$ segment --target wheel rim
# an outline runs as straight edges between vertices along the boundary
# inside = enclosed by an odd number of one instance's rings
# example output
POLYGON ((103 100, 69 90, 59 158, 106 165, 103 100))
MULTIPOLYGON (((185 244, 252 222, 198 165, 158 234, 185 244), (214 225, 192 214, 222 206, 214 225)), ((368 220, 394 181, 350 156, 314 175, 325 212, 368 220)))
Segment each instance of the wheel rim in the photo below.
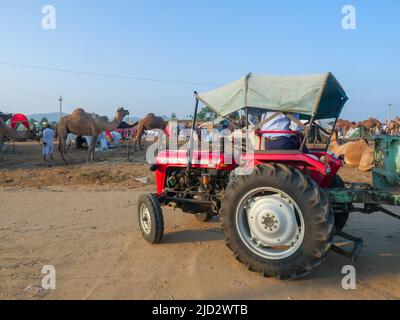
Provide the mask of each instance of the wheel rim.
POLYGON ((142 204, 140 208, 140 221, 142 229, 146 234, 150 234, 151 230, 151 218, 149 210, 146 204, 142 204))
POLYGON ((236 213, 236 227, 241 238, 245 245, 253 252, 259 256, 269 259, 282 259, 290 256, 297 251, 303 242, 305 231, 305 226, 302 212, 296 203, 291 197, 281 190, 268 187, 262 187, 251 191, 241 198, 236 213))

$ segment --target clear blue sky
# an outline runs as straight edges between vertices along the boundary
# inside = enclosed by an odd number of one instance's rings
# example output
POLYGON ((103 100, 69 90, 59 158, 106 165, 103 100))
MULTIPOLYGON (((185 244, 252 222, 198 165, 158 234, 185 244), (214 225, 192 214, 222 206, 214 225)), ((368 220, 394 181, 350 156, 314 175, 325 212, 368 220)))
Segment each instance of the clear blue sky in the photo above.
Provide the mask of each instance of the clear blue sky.
MULTIPOLYGON (((387 114, 387 102, 393 102, 394 114, 400 115, 400 0, 374 1, 316 1, 243 1, 204 0, 114 1, 48 0, 44 1, 2 0, 0 4, 0 38, 1 42, 0 61, 147 78, 223 84, 231 81, 249 72, 277 74, 304 74, 331 71, 343 85, 350 99, 344 110, 343 117, 356 120, 374 116, 384 120, 387 114), (57 11, 57 27, 54 32, 41 29, 41 9, 44 4, 53 4, 57 11), (341 29, 341 7, 347 4, 354 5, 357 11, 357 29, 349 31, 341 29)), ((193 90, 208 91, 214 85, 177 84, 98 77, 15 67, 0 64, 0 111, 28 113, 53 112, 58 110, 58 94, 64 96, 64 109, 67 113, 79 106, 96 113, 112 115, 117 105, 127 106, 133 115, 142 116, 149 112, 170 115, 172 111, 183 117, 193 111, 193 90)))

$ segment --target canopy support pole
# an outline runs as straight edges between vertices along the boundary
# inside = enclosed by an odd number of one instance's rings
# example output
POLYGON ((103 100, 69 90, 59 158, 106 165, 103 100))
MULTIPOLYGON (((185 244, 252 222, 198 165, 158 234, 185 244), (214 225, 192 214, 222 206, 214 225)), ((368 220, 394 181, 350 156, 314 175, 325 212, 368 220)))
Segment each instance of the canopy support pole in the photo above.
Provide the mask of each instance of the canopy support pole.
POLYGON ((306 128, 303 141, 302 142, 299 151, 302 152, 303 152, 305 146, 306 146, 309 136, 311 130, 309 129, 311 128, 314 121, 315 121, 316 116, 315 114, 311 117, 310 122, 308 128, 306 128))
POLYGON ((189 150, 188 159, 188 163, 187 168, 190 169, 192 165, 193 155, 194 136, 196 121, 198 107, 199 101, 196 90, 194 93, 195 97, 195 105, 193 117, 192 121, 192 125, 190 133, 189 146, 188 152, 189 150))
POLYGON ((250 128, 249 127, 249 110, 248 109, 250 108, 246 107, 246 129, 250 128))
POLYGON ((331 141, 332 135, 335 129, 337 121, 338 121, 338 117, 337 116, 333 124, 330 136, 329 137, 328 141, 325 148, 325 151, 327 151, 329 147, 331 141))

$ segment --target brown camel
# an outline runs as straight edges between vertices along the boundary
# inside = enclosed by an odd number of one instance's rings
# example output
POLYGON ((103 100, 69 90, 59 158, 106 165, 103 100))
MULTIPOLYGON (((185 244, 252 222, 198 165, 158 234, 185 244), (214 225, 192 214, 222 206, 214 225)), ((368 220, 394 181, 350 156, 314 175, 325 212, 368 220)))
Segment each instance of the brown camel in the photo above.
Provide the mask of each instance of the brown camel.
POLYGON ((335 130, 333 133, 330 145, 329 146, 329 150, 338 156, 344 157, 344 162, 349 165, 358 166, 359 170, 364 171, 368 171, 372 169, 374 157, 372 147, 369 147, 368 142, 364 139, 360 139, 354 142, 348 142, 341 145, 339 144, 337 131, 335 130))
MULTIPOLYGON (((147 130, 160 129, 164 131, 167 125, 167 124, 162 117, 155 116, 153 113, 149 113, 142 119, 134 124, 134 126, 137 126, 136 134, 132 137, 131 141, 133 140, 134 147, 134 151, 136 151, 136 144, 139 143, 139 149, 142 150, 141 141, 143 135, 146 129, 147 130)), ((130 142, 129 140, 128 151, 128 157, 129 159, 130 146, 130 142)))
POLYGON ((400 134, 400 125, 396 120, 394 121, 390 121, 387 127, 386 132, 386 133, 391 135, 396 134, 400 134))
POLYGON ((32 139, 37 137, 35 133, 36 131, 36 129, 34 125, 33 128, 29 130, 22 131, 14 130, 10 128, 7 126, 5 126, 4 129, 4 136, 9 138, 15 141, 20 141, 20 142, 24 141, 28 139, 32 139))
POLYGON ((20 141, 20 142, 24 141, 28 139, 32 139, 39 138, 36 134, 36 128, 34 125, 31 129, 23 131, 14 130, 5 125, 4 121, 0 116, 0 150, 1 152, 4 146, 4 139, 6 138, 10 139, 14 141, 20 141))
POLYGON ((340 132, 344 137, 346 134, 350 129, 355 127, 355 123, 351 122, 347 120, 342 119, 338 119, 335 126, 335 129, 340 131, 340 132))
POLYGON ((400 126, 400 117, 396 117, 393 121, 399 126, 400 126))
POLYGON ((368 120, 365 120, 357 123, 357 127, 362 126, 366 127, 370 132, 373 136, 375 133, 377 128, 381 133, 382 126, 381 122, 379 120, 370 117, 368 120))
POLYGON ((59 139, 59 151, 64 162, 68 165, 68 161, 66 155, 67 152, 66 147, 66 141, 68 133, 73 133, 80 136, 92 136, 92 140, 89 147, 87 162, 94 161, 94 152, 98 137, 103 131, 111 131, 118 127, 125 116, 130 112, 122 108, 118 108, 116 115, 113 121, 105 121, 98 115, 93 113, 91 114, 86 112, 81 108, 73 110, 72 114, 62 117, 57 124, 56 133, 59 139))

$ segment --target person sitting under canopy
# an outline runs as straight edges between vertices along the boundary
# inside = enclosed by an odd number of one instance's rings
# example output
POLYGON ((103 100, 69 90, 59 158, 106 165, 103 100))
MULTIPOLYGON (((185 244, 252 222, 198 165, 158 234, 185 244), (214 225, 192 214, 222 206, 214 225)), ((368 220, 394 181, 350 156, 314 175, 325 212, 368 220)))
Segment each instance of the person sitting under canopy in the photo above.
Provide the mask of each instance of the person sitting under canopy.
MULTIPOLYGON (((273 118, 262 125, 261 129, 263 137, 265 137, 265 146, 267 150, 295 150, 299 148, 299 143, 296 132, 302 132, 302 128, 298 124, 293 121, 289 119, 289 117, 281 113, 273 118), (272 132, 276 131, 276 133, 272 132)), ((261 118, 261 122, 266 120, 274 115, 276 112, 271 111, 263 114, 261 118)), ((299 118, 299 114, 293 114, 292 117, 298 120, 299 118)))

